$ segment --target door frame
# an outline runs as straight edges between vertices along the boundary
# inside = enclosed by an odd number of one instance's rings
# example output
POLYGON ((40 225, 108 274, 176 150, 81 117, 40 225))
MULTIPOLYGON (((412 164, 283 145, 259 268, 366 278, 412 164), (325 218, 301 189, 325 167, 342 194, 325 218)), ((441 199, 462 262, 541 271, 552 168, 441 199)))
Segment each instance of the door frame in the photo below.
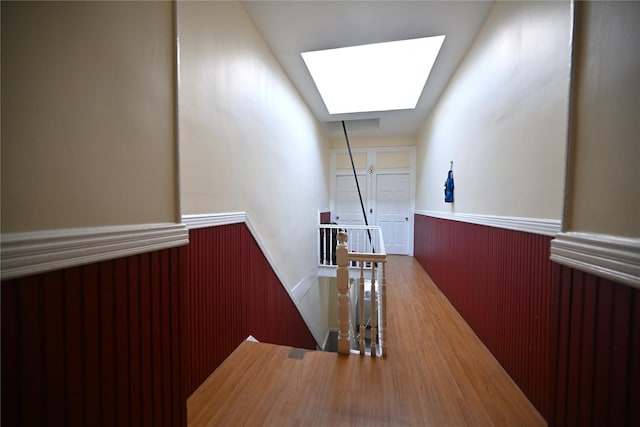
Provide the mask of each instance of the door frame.
MULTIPOLYGON (((352 148, 352 153, 366 153, 367 162, 365 168, 357 168, 355 173, 367 175, 367 186, 369 197, 365 202, 365 208, 369 216, 370 225, 377 225, 377 208, 376 204, 377 184, 377 175, 382 174, 401 174, 408 173, 410 185, 409 193, 410 195, 409 218, 407 243, 409 256, 414 256, 414 229, 415 207, 416 179, 416 146, 390 146, 388 147, 368 147, 352 148), (409 152, 410 165, 406 168, 398 168, 378 169, 377 164, 377 153, 409 152), (373 209, 373 215, 368 213, 373 209)), ((348 148, 342 149, 330 149, 330 203, 331 221, 335 223, 336 195, 336 176, 350 175, 353 179, 353 171, 351 168, 345 169, 336 169, 337 160, 336 159, 338 154, 348 154, 348 148)))

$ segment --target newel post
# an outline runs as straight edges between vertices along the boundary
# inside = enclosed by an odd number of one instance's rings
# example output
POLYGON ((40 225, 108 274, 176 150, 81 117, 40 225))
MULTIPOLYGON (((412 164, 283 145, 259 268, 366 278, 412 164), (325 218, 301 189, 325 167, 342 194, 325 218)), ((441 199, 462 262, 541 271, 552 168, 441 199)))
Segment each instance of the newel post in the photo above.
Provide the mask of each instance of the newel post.
POLYGON ((338 344, 338 353, 347 355, 350 354, 350 343, 351 339, 350 332, 350 318, 349 313, 350 307, 349 284, 348 251, 346 243, 347 239, 347 233, 340 231, 337 236, 338 244, 336 250, 337 272, 338 306, 339 323, 338 344))

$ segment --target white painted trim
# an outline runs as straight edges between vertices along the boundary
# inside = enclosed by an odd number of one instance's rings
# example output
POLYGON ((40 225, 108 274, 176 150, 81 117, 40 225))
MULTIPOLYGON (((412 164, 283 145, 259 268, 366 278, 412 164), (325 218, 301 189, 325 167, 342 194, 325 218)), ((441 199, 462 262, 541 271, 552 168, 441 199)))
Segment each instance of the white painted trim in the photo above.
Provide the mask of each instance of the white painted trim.
POLYGON ((245 215, 245 223, 247 227, 250 231, 255 240, 269 264, 275 273, 278 279, 285 287, 285 288, 291 297, 291 292, 288 287, 283 275, 280 272, 277 267, 275 262, 269 253, 263 239, 261 237, 254 226, 248 215, 245 215))
POLYGON ((303 278, 291 289, 290 294, 294 302, 297 304, 301 301, 311 288, 318 283, 319 273, 318 268, 315 268, 312 272, 303 278))
POLYGON ((592 233, 570 232, 564 232, 558 234, 551 242, 551 260, 560 264, 637 288, 640 288, 640 238, 631 238, 592 233))
POLYGON ((561 220, 518 217, 487 215, 424 210, 416 210, 415 213, 426 216, 469 223, 519 231, 550 236, 554 236, 561 231, 561 220))
POLYGON ((160 224, 147 224, 50 230, 2 234, 1 251, 1 275, 3 280, 117 258, 189 244, 188 232, 184 224, 162 223, 160 224))
POLYGON ((326 333, 323 342, 322 341, 321 351, 326 351, 326 349, 328 341, 330 335, 331 329, 329 328, 326 333))
POLYGON ((198 214, 182 215, 182 223, 189 229, 203 228, 234 224, 247 222, 247 216, 245 212, 234 212, 230 213, 222 213, 198 214))

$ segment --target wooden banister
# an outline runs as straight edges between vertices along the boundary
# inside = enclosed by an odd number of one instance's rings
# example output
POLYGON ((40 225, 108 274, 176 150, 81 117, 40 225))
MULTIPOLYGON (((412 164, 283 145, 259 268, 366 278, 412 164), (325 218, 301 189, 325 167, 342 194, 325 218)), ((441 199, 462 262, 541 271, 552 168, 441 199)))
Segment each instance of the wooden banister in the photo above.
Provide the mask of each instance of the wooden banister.
POLYGON ((337 275, 339 328, 338 339, 338 353, 345 355, 350 354, 351 329, 349 311, 350 307, 349 282, 348 253, 346 242, 347 238, 347 234, 343 232, 338 232, 338 244, 336 249, 337 275))
POLYGON ((371 323, 370 332, 371 347, 369 355, 386 357, 387 351, 385 336, 387 330, 386 309, 386 253, 365 253, 349 252, 347 244, 348 236, 344 231, 339 231, 337 238, 338 242, 336 250, 339 325, 338 342, 338 353, 346 355, 351 354, 351 344, 353 331, 350 316, 351 309, 349 267, 354 262, 358 264, 360 274, 358 282, 359 319, 358 342, 360 354, 366 354, 366 324, 368 320, 365 315, 367 298, 365 298, 365 265, 371 266, 369 309, 371 323), (382 273, 379 285, 378 276, 380 269, 382 273))

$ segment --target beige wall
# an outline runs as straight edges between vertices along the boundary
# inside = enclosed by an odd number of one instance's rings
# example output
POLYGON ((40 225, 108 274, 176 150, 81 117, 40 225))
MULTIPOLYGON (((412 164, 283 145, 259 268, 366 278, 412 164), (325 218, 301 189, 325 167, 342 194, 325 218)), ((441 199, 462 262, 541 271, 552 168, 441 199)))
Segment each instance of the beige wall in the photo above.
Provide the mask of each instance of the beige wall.
POLYGON ((411 151, 389 151, 387 152, 376 152, 376 165, 378 169, 386 169, 411 168, 411 151))
POLYGON ((563 200, 569 80, 570 2, 496 2, 483 28, 422 128, 417 145, 417 182, 416 209, 450 212, 552 219, 561 219, 563 200), (444 204, 444 184, 451 161, 454 161, 455 204, 444 204))
POLYGON ((577 18, 575 94, 573 155, 570 161, 573 171, 569 181, 570 193, 564 227, 566 231, 582 231, 625 236, 640 237, 640 50, 638 46, 640 39, 640 2, 586 2, 579 5, 577 18))
POLYGON ((326 286, 329 290, 329 294, 328 296, 329 300, 328 321, 330 329, 339 330, 338 300, 337 279, 328 277, 322 277, 321 280, 321 285, 326 286))
MULTIPOLYGON (((416 138, 412 136, 398 136, 396 137, 361 137, 349 138, 350 145, 352 149, 370 148, 385 148, 402 147, 401 151, 382 151, 375 154, 375 162, 377 169, 402 168, 409 168, 411 165, 410 151, 406 151, 406 147, 413 147, 416 143, 416 138)), ((371 165, 367 164, 370 160, 366 152, 353 152, 353 158, 356 169, 367 169, 371 165)), ((336 157, 335 169, 352 169, 350 157, 348 152, 334 154, 336 157)), ((331 149, 342 150, 347 150, 345 138, 330 138, 329 145, 331 149)))
MULTIPOLYGON (((179 2, 180 71, 179 106, 181 193, 181 202, 184 214, 195 214, 242 211, 247 213, 255 229, 289 290, 317 268, 318 234, 318 211, 328 206, 328 148, 323 130, 284 73, 261 38, 239 2, 179 2)), ((316 337, 322 340, 327 327, 323 298, 314 289, 298 304, 316 337)))
MULTIPOLYGON (((383 151, 375 153, 375 162, 377 169, 386 169, 411 168, 411 152, 405 149, 406 147, 398 151, 383 151)), ((369 167, 368 162, 368 152, 353 152, 353 165, 352 165, 350 156, 348 152, 344 153, 337 152, 336 155, 336 169, 351 169, 354 165, 356 169, 365 169, 369 167)))
POLYGON ((169 3, 153 2, 42 2, 2 2, 2 102, 2 233, 62 228, 144 223, 173 222, 177 220, 176 180, 175 163, 173 6, 169 3))
POLYGON ((347 169, 351 170, 355 166, 356 169, 364 169, 368 168, 367 161, 367 153, 365 152, 352 153, 353 159, 353 165, 351 162, 351 158, 348 152, 346 153, 336 153, 336 169, 347 169))
MULTIPOLYGON (((350 146, 353 148, 387 147, 414 146, 416 145, 416 138, 412 136, 398 136, 396 137, 349 137, 350 146)), ((345 138, 344 137, 332 138, 328 141, 331 149, 347 149, 345 138)))

